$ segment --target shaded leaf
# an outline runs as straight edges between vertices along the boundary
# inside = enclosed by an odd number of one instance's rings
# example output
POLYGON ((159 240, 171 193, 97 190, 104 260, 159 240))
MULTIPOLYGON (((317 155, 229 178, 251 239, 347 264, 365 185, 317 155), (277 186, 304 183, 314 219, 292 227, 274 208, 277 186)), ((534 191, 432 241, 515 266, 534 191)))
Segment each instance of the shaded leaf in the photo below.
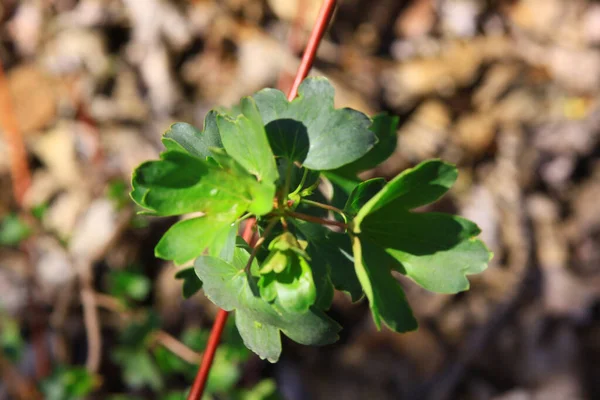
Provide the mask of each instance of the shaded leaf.
POLYGON ((391 329, 397 332, 405 332, 417 329, 417 324, 400 284, 391 275, 392 268, 397 262, 380 248, 372 245, 366 241, 362 241, 357 237, 353 237, 353 249, 356 272, 361 284, 368 299, 376 327, 381 328, 381 319, 391 329))
MULTIPOLYGON (((303 314, 294 314, 278 312, 267 302, 260 297, 256 285, 256 274, 258 274, 258 264, 254 261, 251 269, 253 274, 249 276, 244 270, 249 257, 248 251, 241 248, 236 248, 232 265, 218 258, 207 256, 200 256, 195 263, 196 272, 203 282, 205 293, 210 300, 220 307, 228 311, 241 310, 251 319, 262 324, 272 325, 280 330, 290 338, 299 343, 309 345, 320 345, 332 343, 337 340, 337 333, 340 329, 339 325, 332 320, 320 310, 313 308, 308 312, 303 314)), ((259 354, 262 358, 266 358, 267 354, 259 354)), ((272 356, 273 352, 269 352, 268 357, 272 356)))
POLYGON ((351 297, 353 301, 357 301, 363 296, 363 291, 354 269, 351 244, 348 235, 337 233, 323 226, 298 220, 293 220, 294 225, 309 244, 306 250, 311 258, 311 262, 317 291, 319 308, 329 308, 333 295, 333 287, 339 290, 347 292, 351 297))
POLYGON ((360 209, 373 197, 385 186, 386 182, 384 178, 374 178, 366 181, 362 182, 353 189, 344 207, 344 212, 349 215, 353 216, 357 214, 360 209))
POLYGON ((380 114, 373 117, 373 121, 369 129, 375 134, 378 140, 374 147, 363 156, 351 163, 346 165, 335 171, 339 175, 350 177, 354 177, 360 172, 375 168, 390 157, 394 152, 396 148, 397 140, 396 132, 399 120, 398 116, 390 116, 386 114, 380 114))
POLYGON ((202 287, 202 282, 195 273, 194 268, 190 267, 177 272, 174 278, 183 280, 183 296, 186 300, 197 293, 202 287))
POLYGON ((276 153, 301 162, 308 168, 316 170, 327 170, 334 169, 358 159, 368 152, 375 144, 377 140, 375 134, 368 129, 372 122, 366 115, 348 108, 334 110, 334 89, 326 78, 306 78, 299 87, 298 97, 289 103, 284 94, 276 89, 265 89, 258 92, 254 96, 269 138, 276 153), (305 159, 300 159, 306 154, 305 159))

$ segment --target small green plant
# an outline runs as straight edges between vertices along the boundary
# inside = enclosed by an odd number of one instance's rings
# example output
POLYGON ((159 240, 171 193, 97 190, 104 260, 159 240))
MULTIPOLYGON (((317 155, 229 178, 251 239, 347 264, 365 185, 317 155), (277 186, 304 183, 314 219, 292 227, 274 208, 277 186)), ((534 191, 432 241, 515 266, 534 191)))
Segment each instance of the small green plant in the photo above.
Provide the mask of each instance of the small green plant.
POLYGON ((235 312, 235 323, 245 345, 265 360, 276 362, 281 354, 281 332, 296 342, 307 345, 323 345, 335 342, 341 327, 326 314, 332 302, 334 290, 346 291, 354 301, 367 297, 377 328, 383 323, 396 332, 416 330, 417 324, 400 284, 392 275, 393 270, 405 275, 424 288, 438 293, 454 293, 467 290, 469 285, 466 275, 483 272, 492 255, 477 237, 480 231, 474 223, 458 216, 413 210, 437 200, 449 190, 457 178, 457 168, 440 160, 427 161, 403 172, 388 182, 378 178, 361 182, 357 174, 378 165, 391 155, 395 147, 397 118, 384 115, 369 117, 353 109, 334 109, 334 90, 325 78, 307 78, 300 87, 298 97, 291 102, 277 89, 265 89, 243 100, 231 110, 213 110, 206 116, 203 132, 185 123, 173 124, 163 137, 165 149, 158 160, 143 163, 134 171, 132 199, 152 216, 169 216, 196 213, 194 217, 178 222, 167 231, 155 248, 156 256, 182 264, 194 259, 195 277, 189 269, 180 273, 187 297, 201 287, 207 297, 222 309, 235 312), (237 237, 240 221, 256 217, 259 238, 253 249, 237 237), (333 188, 333 196, 325 197, 319 187, 328 181, 333 188))

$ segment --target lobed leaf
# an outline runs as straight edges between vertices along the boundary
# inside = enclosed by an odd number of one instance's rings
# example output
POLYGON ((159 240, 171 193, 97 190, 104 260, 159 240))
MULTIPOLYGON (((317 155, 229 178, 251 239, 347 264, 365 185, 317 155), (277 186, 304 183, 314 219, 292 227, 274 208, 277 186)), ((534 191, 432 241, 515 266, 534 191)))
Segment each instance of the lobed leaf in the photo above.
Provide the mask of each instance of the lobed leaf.
POLYGON ((173 260, 177 266, 197 257, 207 251, 209 255, 218 256, 225 245, 225 243, 231 231, 237 231, 237 224, 234 223, 238 216, 237 213, 226 213, 214 215, 206 215, 199 217, 180 221, 170 227, 157 244, 155 248, 155 256, 167 260, 173 260))
POLYGON ((407 210, 431 203, 437 200, 451 188, 457 177, 457 170, 455 166, 438 160, 430 160, 422 163, 410 169, 404 171, 392 180, 378 193, 363 206, 355 218, 355 224, 359 224, 366 215, 376 211, 388 205, 391 205, 390 209, 399 208, 407 210))
POLYGON ((183 285, 182 289, 184 298, 187 299, 191 297, 199 291, 202 287, 202 283, 196 274, 193 268, 186 268, 181 270, 176 273, 175 278, 183 280, 183 285))
MULTIPOLYGON (((313 307, 305 314, 287 313, 276 309, 259 296, 256 284, 256 275, 259 267, 255 259, 252 264, 252 275, 244 270, 249 258, 249 254, 244 248, 235 248, 233 262, 229 263, 213 256, 202 256, 195 260, 196 273, 203 282, 205 293, 210 300, 226 311, 241 310, 245 317, 259 324, 271 326, 281 330, 286 336, 299 343, 307 345, 322 345, 336 342, 340 328, 338 324, 321 311, 313 307)), ((260 347, 262 353, 257 353, 262 359, 267 358, 272 362, 276 361, 279 354, 273 342, 269 342, 270 344, 267 350, 257 345, 251 350, 256 351, 260 347)), ((253 339, 246 330, 239 332, 245 342, 253 343, 253 339)))
POLYGON ((247 97, 241 100, 241 108, 242 114, 233 119, 226 115, 217 115, 217 123, 224 147, 228 154, 232 157, 248 171, 257 176, 259 180, 272 183, 276 181, 278 177, 278 173, 273 153, 269 144, 263 123, 255 102, 251 97, 247 97))
POLYGON ((438 213, 416 213, 408 210, 436 200, 448 190, 456 178, 456 168, 440 161, 435 160, 423 163, 412 169, 407 170, 391 181, 362 207, 354 220, 354 232, 359 235, 363 242, 367 241, 381 247, 398 262, 395 269, 411 278, 425 289, 443 293, 454 293, 468 289, 469 285, 466 275, 482 272, 491 258, 491 254, 482 242, 474 238, 481 232, 476 224, 461 217, 438 213))
POLYGON ((183 150, 194 156, 204 159, 212 155, 210 148, 223 148, 220 134, 218 130, 216 121, 217 111, 211 110, 206 116, 204 122, 204 128, 202 132, 197 129, 188 123, 179 122, 170 126, 163 136, 162 140, 163 144, 167 150, 179 151, 183 150))
POLYGON ((343 166, 335 171, 339 175, 349 177, 355 177, 360 172, 372 169, 376 167, 389 158, 395 151, 397 143, 397 137, 396 132, 399 120, 398 116, 390 116, 386 114, 380 114, 373 117, 373 121, 369 129, 374 133, 377 138, 377 142, 372 149, 360 158, 349 164, 343 166))
POLYGON ((413 315, 400 284, 391 275, 392 267, 398 263, 380 248, 365 241, 353 236, 353 248, 356 273, 368 299, 375 324, 380 329, 382 320, 391 329, 397 332, 405 332, 417 329, 418 325, 413 315))
POLYGON ((334 89, 326 78, 306 78, 299 88, 297 98, 289 102, 281 91, 274 89, 264 89, 253 95, 275 154, 303 163, 305 167, 315 170, 331 170, 342 166, 358 159, 367 153, 377 143, 377 137, 369 128, 371 121, 366 115, 350 108, 334 109, 334 89))
POLYGON ((166 216, 197 212, 216 215, 221 214, 233 214, 240 215, 247 210, 256 210, 258 215, 271 211, 275 185, 257 182, 254 177, 246 172, 229 157, 224 154, 219 154, 220 160, 227 160, 227 164, 223 163, 219 166, 212 163, 179 151, 168 151, 161 154, 161 160, 142 163, 134 172, 131 197, 134 201, 154 215, 166 216))
POLYGON ((333 297, 333 288, 343 291, 349 294, 354 302, 358 301, 363 295, 363 290, 354 269, 351 244, 347 235, 334 232, 323 226, 298 220, 293 221, 299 232, 309 244, 306 250, 310 257, 317 291, 317 304, 324 309, 329 308, 333 297))

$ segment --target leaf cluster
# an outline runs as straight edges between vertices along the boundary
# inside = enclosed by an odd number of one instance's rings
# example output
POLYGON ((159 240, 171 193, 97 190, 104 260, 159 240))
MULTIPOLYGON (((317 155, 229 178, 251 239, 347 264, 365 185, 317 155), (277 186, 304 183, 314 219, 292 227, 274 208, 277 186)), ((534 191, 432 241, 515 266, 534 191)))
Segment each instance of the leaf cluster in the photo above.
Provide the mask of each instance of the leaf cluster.
POLYGON ((372 119, 356 110, 334 108, 334 90, 325 78, 307 78, 300 87, 298 97, 291 102, 277 89, 265 89, 243 100, 232 110, 212 110, 206 117, 202 131, 184 123, 173 124, 163 137, 164 150, 159 160, 143 163, 134 171, 131 198, 149 214, 157 216, 186 215, 168 230, 155 248, 156 256, 182 264, 195 260, 193 268, 183 269, 178 275, 183 281, 186 298, 202 288, 206 296, 222 309, 235 312, 235 323, 246 346, 263 358, 275 363, 281 354, 281 333, 300 344, 325 345, 336 341, 341 327, 326 314, 332 302, 334 290, 346 291, 354 302, 367 297, 377 327, 385 325, 398 333, 417 329, 417 324, 400 283, 393 274, 405 275, 423 288, 440 293, 454 293, 469 289, 467 275, 483 272, 492 255, 477 237, 480 231, 474 223, 450 214, 416 211, 421 207, 436 201, 450 189, 457 177, 457 167, 439 160, 429 160, 403 172, 388 182, 380 178, 361 181, 357 174, 381 163, 395 151, 398 118, 378 114, 372 119), (251 217, 257 220, 258 247, 252 249, 236 237, 240 222, 251 217), (325 184, 333 187, 333 196, 326 196, 321 189, 325 184))

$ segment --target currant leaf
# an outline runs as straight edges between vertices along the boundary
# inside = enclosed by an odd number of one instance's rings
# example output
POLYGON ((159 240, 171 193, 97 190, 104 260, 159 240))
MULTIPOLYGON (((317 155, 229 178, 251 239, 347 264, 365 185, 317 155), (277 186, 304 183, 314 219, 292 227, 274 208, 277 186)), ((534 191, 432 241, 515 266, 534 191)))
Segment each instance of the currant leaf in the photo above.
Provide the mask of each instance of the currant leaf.
POLYGON ((225 245, 225 243, 231 231, 237 231, 237 224, 234 223, 238 216, 237 213, 223 213, 225 214, 207 215, 178 222, 169 228, 155 247, 155 256, 167 260, 173 260, 177 266, 197 257, 207 251, 209 255, 218 256, 225 245))
POLYGON ((343 166, 335 171, 337 174, 348 177, 355 177, 360 172, 375 168, 391 156, 394 152, 396 148, 397 140, 396 132, 399 120, 398 116, 390 116, 386 114, 380 114, 373 117, 373 122, 369 129, 375 134, 378 140, 374 147, 363 156, 351 163, 343 166))
POLYGON ((392 268, 397 262, 380 248, 371 244, 367 241, 362 241, 357 237, 353 237, 353 248, 355 267, 357 275, 369 301, 375 325, 380 329, 382 320, 391 329, 397 332, 405 332, 417 329, 418 325, 414 317, 400 285, 391 275, 392 268))
POLYGON ((456 168, 435 159, 422 164, 401 174, 386 185, 361 208, 353 222, 354 233, 359 235, 360 239, 375 244, 397 260, 398 264, 395 269, 411 278, 425 289, 443 293, 454 293, 469 289, 469 283, 466 276, 484 271, 492 255, 482 242, 474 238, 481 232, 476 224, 461 217, 438 213, 412 213, 410 209, 435 201, 449 189, 456 178, 456 168))
POLYGON ((162 140, 163 144, 167 150, 179 151, 183 150, 197 157, 204 159, 212 155, 210 148, 223 148, 220 134, 218 130, 216 121, 217 111, 210 111, 206 116, 204 122, 204 128, 202 132, 197 129, 188 123, 180 122, 173 124, 164 134, 162 140))
POLYGON ((242 98, 241 105, 241 113, 234 119, 226 115, 217 115, 217 125, 219 129, 225 150, 231 156, 248 171, 257 176, 259 180, 272 183, 276 181, 278 177, 278 173, 274 157, 265 130, 264 126, 254 100, 250 97, 242 98))
POLYGON ((281 91, 274 89, 264 89, 253 96, 256 102, 275 154, 299 161, 307 168, 315 170, 331 170, 342 166, 358 159, 368 152, 377 143, 377 137, 369 128, 371 121, 366 115, 348 108, 334 109, 334 89, 326 78, 306 78, 299 88, 297 98, 289 102, 281 91))
MULTIPOLYGON (((226 262, 222 259, 210 256, 202 256, 196 259, 195 264, 196 273, 202 281, 204 291, 208 298, 221 308, 227 311, 238 310, 245 314, 244 318, 250 319, 259 324, 272 326, 281 331, 292 340, 305 345, 321 345, 333 343, 338 339, 339 325, 320 310, 313 307, 307 312, 303 314, 289 313, 274 308, 266 301, 260 297, 256 284, 259 267, 255 259, 251 267, 251 272, 246 271, 245 267, 250 257, 246 250, 238 247, 235 251, 232 263, 226 262)), ((257 354, 262 358, 266 358, 273 363, 277 360, 274 342, 270 341, 271 345, 268 350, 257 354)), ((253 342, 247 331, 242 330, 240 333, 245 342, 253 342)), ((256 345, 254 351, 259 351, 256 345)))
POLYGON ((203 212, 207 214, 233 214, 240 215, 247 210, 254 209, 265 213, 270 211, 275 188, 272 184, 264 184, 256 181, 254 177, 245 171, 226 155, 221 154, 219 158, 228 160, 228 164, 219 166, 207 161, 179 151, 168 151, 161 154, 160 160, 145 162, 134 171, 131 196, 133 200, 153 214, 162 216, 177 215, 194 212, 203 212))

